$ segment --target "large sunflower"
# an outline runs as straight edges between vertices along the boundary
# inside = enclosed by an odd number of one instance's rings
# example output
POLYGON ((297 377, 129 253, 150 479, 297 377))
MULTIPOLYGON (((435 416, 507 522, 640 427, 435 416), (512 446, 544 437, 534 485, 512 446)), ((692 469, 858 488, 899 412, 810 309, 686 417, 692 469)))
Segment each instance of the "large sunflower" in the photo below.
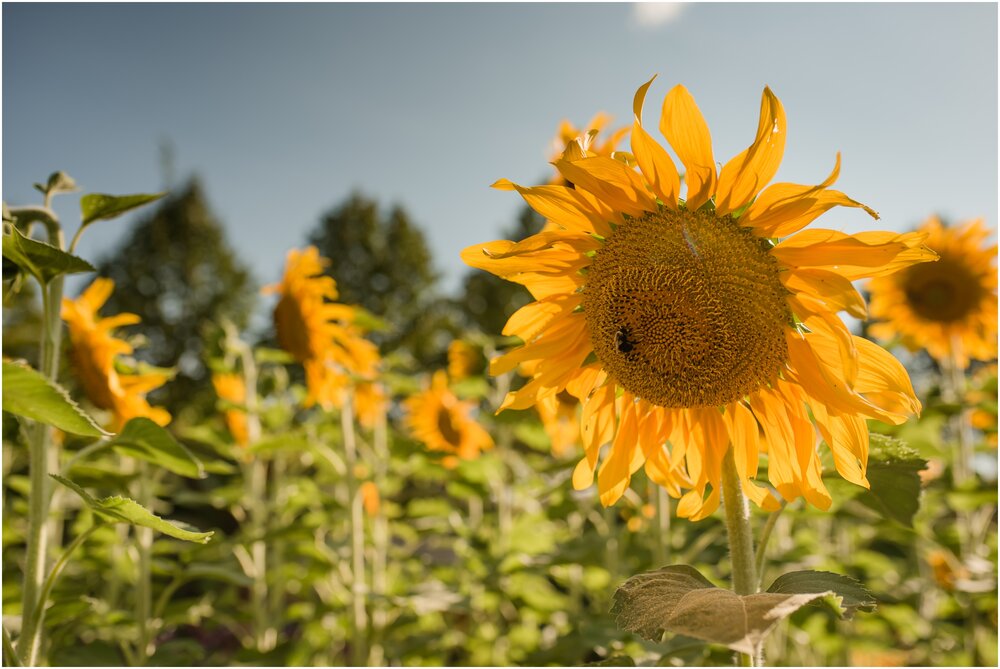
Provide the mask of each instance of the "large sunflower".
POLYGON ((931 217, 919 230, 927 236, 925 243, 941 256, 937 263, 915 265, 891 275, 878 277, 869 282, 872 317, 883 321, 872 325, 869 330, 873 336, 887 340, 900 336, 902 343, 911 350, 926 349, 932 357, 940 361, 953 359, 962 368, 968 367, 969 359, 991 360, 997 357, 997 245, 988 243, 989 232, 980 219, 947 228, 937 217, 931 217))
POLYGON ((265 292, 278 293, 280 297, 273 314, 279 344, 305 366, 308 393, 307 402, 325 407, 339 406, 351 376, 368 379, 374 376, 379 360, 377 347, 362 337, 363 330, 356 322, 359 311, 357 307, 334 302, 338 297, 335 279, 322 273, 330 261, 320 256, 317 247, 311 246, 302 251, 292 249, 288 254, 285 272, 281 283, 263 288, 265 292))
POLYGON ((764 188, 776 173, 785 145, 785 115, 779 100, 765 87, 755 142, 717 171, 707 125, 688 91, 679 85, 666 95, 659 127, 685 167, 686 199, 680 199, 680 177, 671 157, 641 126, 641 109, 650 79, 635 94, 630 155, 592 156, 575 142, 554 165, 573 187, 553 185, 525 188, 503 179, 494 185, 501 190, 517 190, 533 208, 560 227, 517 242, 497 241, 468 247, 461 255, 468 264, 525 285, 536 299, 512 315, 502 333, 522 338, 524 345, 491 361, 491 373, 503 374, 527 362, 532 380, 507 396, 499 409, 524 409, 564 390, 583 401, 582 430, 586 454, 573 473, 574 487, 586 488, 597 474, 601 502, 608 506, 620 498, 638 468, 680 500, 677 513, 697 520, 711 513, 719 503, 722 458, 731 444, 745 493, 765 509, 778 504, 765 488, 754 484, 760 451, 768 453, 768 479, 787 501, 800 496, 823 509, 832 502, 821 477, 816 430, 830 446, 841 476, 867 487, 868 417, 898 424, 920 408, 905 370, 889 353, 849 332, 836 312, 865 316, 864 302, 850 281, 888 273, 936 257, 922 245, 923 233, 864 232, 853 236, 832 230, 800 230, 833 206, 869 208, 830 188, 839 174, 839 157, 831 176, 816 186, 779 183, 764 188), (598 470, 601 446, 612 444, 598 470))
POLYGON ((96 278, 76 300, 63 298, 61 316, 67 325, 71 347, 70 356, 74 371, 87 397, 97 407, 108 411, 112 414, 111 428, 117 432, 131 418, 146 417, 161 425, 169 424, 171 416, 165 409, 151 406, 145 398, 146 394, 166 383, 170 377, 162 373, 129 373, 118 369, 119 356, 130 355, 134 348, 126 341, 116 338, 113 333, 116 328, 140 323, 139 315, 124 313, 105 318, 99 317, 98 313, 113 292, 115 282, 106 278, 96 278))
POLYGON ((441 370, 434 373, 430 388, 405 400, 404 405, 406 412, 405 422, 413 436, 425 444, 429 450, 449 453, 442 461, 445 466, 454 467, 459 459, 475 459, 481 451, 492 449, 494 442, 485 429, 469 416, 476 403, 469 401, 461 401, 449 390, 447 373, 441 370))

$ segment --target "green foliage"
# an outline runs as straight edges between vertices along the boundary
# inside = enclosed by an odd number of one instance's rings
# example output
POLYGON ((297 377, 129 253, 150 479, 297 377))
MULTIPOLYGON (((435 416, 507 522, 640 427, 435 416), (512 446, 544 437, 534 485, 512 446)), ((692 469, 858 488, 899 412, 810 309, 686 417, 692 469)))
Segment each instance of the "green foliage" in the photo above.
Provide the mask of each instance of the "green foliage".
POLYGON ((176 441, 170 433, 148 418, 139 417, 130 420, 110 444, 113 449, 122 454, 150 462, 179 475, 191 478, 204 478, 205 472, 201 462, 185 447, 176 441))
POLYGON ((107 435, 69 396, 63 388, 29 366, 23 361, 10 361, 4 360, 2 364, 4 389, 3 396, 3 411, 44 423, 74 434, 95 437, 107 435))
POLYGON ((780 594, 801 594, 832 593, 838 600, 838 611, 844 618, 851 618, 857 610, 874 611, 877 603, 869 591, 859 582, 849 577, 829 572, 804 570, 782 574, 768 588, 766 592, 780 594))
POLYGON ((884 435, 872 434, 870 438, 870 450, 867 474, 871 487, 869 491, 860 495, 859 500, 889 518, 909 527, 913 527, 913 519, 920 505, 921 487, 919 472, 926 468, 927 461, 919 456, 916 451, 900 441, 884 435))
POLYGON ((215 532, 199 532, 186 529, 175 522, 166 521, 133 500, 120 496, 111 496, 99 499, 95 499, 79 486, 71 481, 58 475, 52 475, 52 478, 76 493, 94 513, 104 520, 111 523, 123 523, 150 528, 181 540, 199 543, 207 543, 215 532))
POLYGON ((228 319, 238 328, 245 327, 256 298, 256 290, 249 271, 234 255, 227 244, 223 230, 209 209, 202 187, 195 180, 161 203, 158 208, 134 225, 130 234, 116 250, 99 264, 99 274, 115 280, 115 290, 103 309, 107 313, 131 312, 140 315, 142 323, 131 327, 128 331, 142 337, 145 345, 136 353, 144 361, 160 367, 177 367, 179 373, 172 381, 151 396, 153 401, 166 407, 177 419, 187 417, 192 421, 214 409, 214 394, 204 359, 217 351, 218 324, 228 319))
POLYGON ((17 227, 11 226, 3 234, 2 248, 4 257, 18 265, 21 269, 29 273, 42 283, 47 284, 55 278, 66 274, 94 272, 95 268, 91 264, 84 260, 50 245, 27 237, 20 232, 17 227))
POLYGON ((422 232, 403 208, 396 206, 386 212, 374 201, 359 193, 353 193, 342 203, 325 215, 309 237, 309 243, 318 247, 320 254, 333 260, 326 273, 336 280, 341 302, 361 306, 390 325, 390 331, 374 333, 371 337, 385 354, 389 352, 406 352, 422 367, 442 364, 445 349, 456 329, 452 309, 436 292, 437 274, 433 266, 432 255, 422 232))
POLYGON ((130 211, 162 198, 167 193, 158 193, 156 194, 143 194, 120 196, 116 196, 104 194, 87 194, 80 198, 81 220, 81 226, 86 226, 98 220, 110 220, 130 211))

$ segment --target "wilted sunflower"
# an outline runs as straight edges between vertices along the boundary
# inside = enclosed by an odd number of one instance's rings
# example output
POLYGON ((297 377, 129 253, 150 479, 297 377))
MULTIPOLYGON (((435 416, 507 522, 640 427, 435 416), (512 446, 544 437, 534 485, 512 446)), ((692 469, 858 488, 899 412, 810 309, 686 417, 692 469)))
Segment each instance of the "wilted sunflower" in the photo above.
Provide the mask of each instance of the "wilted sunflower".
POLYGON ((67 325, 71 347, 70 356, 74 371, 88 398, 96 407, 109 411, 112 415, 112 429, 118 431, 129 419, 146 416, 160 425, 169 424, 171 415, 162 408, 150 406, 145 397, 147 393, 165 384, 171 377, 162 373, 127 373, 115 367, 119 356, 132 354, 132 344, 113 336, 114 328, 140 323, 139 315, 124 313, 102 319, 97 314, 113 292, 115 282, 106 278, 96 278, 76 300, 63 298, 61 316, 67 325))
POLYGON ((899 335, 903 344, 912 351, 925 348, 931 356, 940 361, 953 360, 961 368, 967 367, 970 359, 990 360, 997 357, 997 245, 986 243, 990 233, 979 219, 951 227, 945 227, 937 217, 931 217, 918 231, 927 235, 925 243, 941 256, 937 263, 914 265, 891 275, 879 277, 869 282, 872 317, 883 321, 870 326, 871 335, 888 341, 899 335))
POLYGON ((461 401, 449 390, 447 374, 443 371, 436 371, 430 388, 405 400, 404 405, 407 412, 405 421, 413 436, 425 444, 429 450, 450 453, 441 461, 446 467, 454 467, 459 459, 475 459, 481 451, 491 449, 494 444, 487 431, 469 416, 475 405, 472 401, 461 401))
MULTIPOLYGON (((211 378, 215 391, 220 398, 234 404, 243 405, 246 401, 246 389, 243 375, 232 373, 214 373, 211 378)), ((238 408, 229 408, 224 411, 224 416, 227 427, 235 442, 241 446, 247 446, 249 442, 249 436, 246 412, 238 408)))
POLYGON ((338 296, 335 279, 322 273, 330 260, 320 257, 317 247, 311 246, 302 251, 293 249, 288 253, 285 273, 281 283, 263 288, 265 293, 278 293, 280 297, 273 314, 279 344, 305 366, 308 393, 307 404, 319 404, 326 408, 340 405, 343 390, 347 385, 351 376, 369 378, 375 374, 379 359, 377 347, 362 337, 362 328, 356 324, 359 308, 334 302, 338 296))
POLYGON ((768 452, 768 479, 786 500, 801 496, 822 509, 832 502, 822 479, 815 427, 831 447, 836 468, 845 479, 867 487, 868 417, 898 424, 920 408, 906 372, 897 360, 871 342, 851 335, 836 313, 842 310, 863 318, 864 302, 850 281, 889 273, 936 256, 921 245, 922 233, 864 232, 853 236, 832 230, 800 230, 833 206, 869 208, 830 188, 839 174, 839 158, 829 178, 814 186, 780 183, 764 188, 777 171, 785 145, 785 115, 779 100, 765 87, 756 137, 750 147, 717 170, 707 125, 687 89, 677 85, 666 97, 659 127, 685 166, 686 199, 680 199, 680 179, 672 159, 641 125, 641 106, 651 80, 636 91, 630 155, 586 156, 579 144, 571 144, 555 165, 572 187, 554 185, 526 188, 501 179, 494 187, 518 191, 535 210, 561 227, 517 242, 497 241, 468 247, 461 255, 468 264, 525 285, 536 299, 512 315, 502 333, 522 338, 524 345, 491 361, 491 373, 503 374, 526 362, 534 365, 530 382, 506 397, 500 409, 523 409, 564 390, 583 401, 582 430, 586 454, 573 473, 576 489, 592 484, 602 444, 612 444, 597 473, 601 502, 610 506, 625 492, 632 474, 644 465, 648 477, 681 499, 677 514, 696 519, 710 514, 719 504, 722 459, 731 443, 745 494, 767 509, 778 503, 754 482, 761 450, 768 452))

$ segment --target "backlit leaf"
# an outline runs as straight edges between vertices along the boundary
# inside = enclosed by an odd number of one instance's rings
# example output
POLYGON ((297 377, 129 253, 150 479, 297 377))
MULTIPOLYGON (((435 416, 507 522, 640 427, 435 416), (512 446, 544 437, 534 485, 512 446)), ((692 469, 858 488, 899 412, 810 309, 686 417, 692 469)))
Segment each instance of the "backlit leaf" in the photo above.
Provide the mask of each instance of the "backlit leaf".
POLYGON ((95 221, 112 219, 131 210, 152 202, 163 197, 167 193, 156 193, 154 194, 141 194, 118 196, 103 194, 88 194, 83 196, 80 201, 80 205, 82 218, 81 225, 85 226, 95 221))
POLYGON ((64 389, 31 367, 24 361, 6 361, 2 363, 3 381, 2 405, 4 411, 56 427, 66 432, 83 436, 100 437, 110 434, 102 429, 72 400, 64 389))
POLYGON ((60 275, 97 271, 94 267, 86 261, 48 244, 25 236, 14 226, 4 226, 8 229, 3 232, 2 249, 3 256, 34 276, 42 283, 47 283, 60 275))
POLYGON ((117 452, 158 465, 174 473, 190 478, 204 478, 205 474, 202 464, 187 448, 175 440, 169 432, 148 418, 141 417, 130 420, 124 427, 119 435, 110 444, 117 452))

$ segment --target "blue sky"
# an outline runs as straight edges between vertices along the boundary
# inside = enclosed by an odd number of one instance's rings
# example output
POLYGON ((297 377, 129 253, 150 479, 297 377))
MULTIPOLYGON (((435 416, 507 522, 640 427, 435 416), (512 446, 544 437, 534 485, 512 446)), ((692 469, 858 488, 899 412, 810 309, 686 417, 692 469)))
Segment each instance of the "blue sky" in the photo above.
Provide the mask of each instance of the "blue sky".
MULTIPOLYGON (((660 74, 647 98, 645 120, 652 126, 665 92, 677 82, 690 88, 707 120, 720 163, 746 147, 754 137, 762 87, 769 84, 786 106, 789 142, 777 180, 816 184, 830 172, 838 149, 844 156, 839 188, 882 213, 879 229, 907 230, 935 211, 953 220, 981 217, 997 226, 997 4, 694 4, 662 7, 621 4, 334 4, 35 5, 3 4, 3 199, 12 205, 38 201, 30 184, 62 168, 89 192, 152 192, 163 186, 158 145, 169 138, 179 178, 198 173, 235 249, 263 284, 278 279, 287 249, 302 245, 321 215, 357 188, 386 204, 401 203, 428 234, 445 289, 454 290, 466 270, 457 255, 467 245, 492 239, 518 215, 519 197, 488 188, 500 176, 528 185, 548 178, 551 140, 561 118, 582 124, 603 109, 628 124, 634 90, 654 73, 660 74)), ((78 251, 95 260, 115 244, 133 219, 124 218, 89 229, 78 251)), ((860 210, 832 211, 816 225, 856 232, 874 225, 860 210)), ((57 200, 57 211, 74 231, 78 194, 57 200)))

